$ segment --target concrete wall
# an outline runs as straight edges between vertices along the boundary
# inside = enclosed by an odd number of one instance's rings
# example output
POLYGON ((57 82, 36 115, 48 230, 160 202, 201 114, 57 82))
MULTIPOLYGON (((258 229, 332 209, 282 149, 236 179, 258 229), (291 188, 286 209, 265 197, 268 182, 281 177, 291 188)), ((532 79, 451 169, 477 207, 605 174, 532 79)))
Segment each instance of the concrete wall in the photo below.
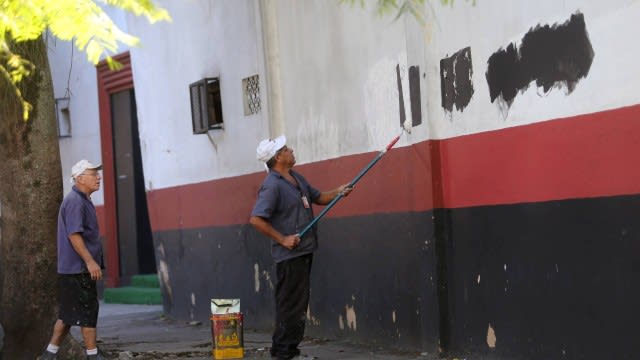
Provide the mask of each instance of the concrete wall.
MULTIPOLYGON (((374 16, 371 8, 340 6, 337 1, 161 1, 175 21, 149 26, 144 20, 126 16, 126 28, 142 38, 142 46, 131 50, 145 182, 166 311, 173 317, 206 320, 210 297, 241 297, 248 327, 269 328, 272 324, 272 263, 268 253, 268 242, 246 223, 264 173, 253 152, 260 139, 286 133, 298 161, 298 168, 317 188, 326 189, 348 181, 400 131, 401 103, 409 120, 412 108, 422 110, 419 122, 358 185, 356 191, 321 222, 322 242, 315 263, 309 319, 310 333, 436 351, 440 347, 457 354, 505 358, 632 358, 639 350, 633 340, 637 333, 623 318, 631 315, 640 295, 632 286, 638 227, 632 220, 640 190, 640 174, 632 156, 640 151, 639 107, 637 49, 629 45, 639 30, 637 1, 494 1, 458 2, 452 7, 425 4, 426 26, 409 17, 394 21, 374 16), (205 135, 192 135, 188 85, 204 77, 220 77, 225 128, 205 135), (250 117, 243 114, 241 79, 259 74, 263 111, 250 117), (531 49, 513 66, 495 66, 497 60, 507 56, 510 43, 513 49, 531 49), (418 69, 420 97, 411 99, 410 68, 418 69), (553 63, 558 57, 562 66, 532 70, 532 65, 553 63), (599 287, 613 295, 586 300, 599 287), (534 47, 535 40, 550 34, 552 41, 534 47), (588 328, 610 329, 597 337, 588 328), (577 44, 580 51, 561 51, 577 44), (614 329, 622 329, 626 336, 616 336, 614 329), (495 98, 495 88, 505 91, 495 98)), ((61 140, 64 161, 98 139, 94 69, 81 64, 74 68, 87 83, 75 79, 72 104, 88 104, 86 135, 61 140)), ((52 62, 57 96, 66 79, 65 61, 52 62)))
POLYGON ((639 70, 632 63, 634 50, 627 48, 638 29, 638 25, 634 18, 640 4, 634 1, 615 1, 606 3, 595 1, 576 1, 508 2, 483 1, 472 7, 469 2, 455 4, 452 8, 436 6, 437 11, 429 19, 426 38, 427 43, 425 55, 430 65, 427 80, 429 84, 429 112, 434 138, 444 138, 515 126, 573 115, 589 113, 638 103, 639 98, 633 84, 623 80, 628 77, 637 79, 639 70), (587 30, 595 55, 588 77, 582 80, 568 97, 564 87, 555 88, 546 93, 532 85, 517 97, 506 113, 490 101, 486 77, 487 61, 493 53, 513 42, 521 44, 523 36, 533 27, 565 23, 577 10, 584 14, 587 30), (473 62, 473 80, 475 92, 471 101, 464 111, 445 112, 440 105, 438 61, 467 46, 471 47, 473 62), (607 92, 606 97, 602 92, 604 88, 607 92))
MULTIPOLYGON (((385 145, 399 130, 397 88, 394 66, 400 65, 408 104, 406 73, 408 66, 420 66, 424 123, 400 142, 400 146, 435 138, 440 139, 635 104, 639 99, 633 83, 623 80, 639 76, 629 45, 637 27, 632 17, 639 4, 633 1, 618 1, 610 3, 569 1, 559 5, 552 1, 539 4, 460 3, 453 7, 425 7, 427 22, 423 28, 410 18, 397 21, 374 16, 369 8, 341 6, 333 2, 314 2, 190 1, 186 2, 160 1, 170 12, 175 21, 151 26, 144 20, 112 11, 118 25, 142 38, 142 46, 131 50, 138 105, 145 177, 149 190, 248 173, 261 170, 253 155, 253 144, 270 135, 270 122, 284 121, 283 128, 297 152, 299 164, 376 150, 385 145), (583 12, 595 56, 590 73, 568 97, 561 87, 544 94, 533 85, 517 97, 507 112, 489 101, 486 74, 488 56, 512 42, 518 42, 527 31, 538 25, 562 23, 577 11, 583 12), (222 87, 225 130, 210 132, 214 144, 204 135, 191 135, 188 84, 207 76, 220 76, 222 87), (439 61, 465 47, 470 47, 473 61, 474 96, 464 111, 448 112, 441 107, 439 61), (274 6, 278 30, 275 43, 278 48, 283 119, 268 120, 267 78, 263 45, 261 9, 274 6), (263 110, 257 115, 243 116, 240 80, 254 74, 260 75, 263 110), (500 20, 489 14, 508 13, 500 20), (598 96, 600 89, 607 89, 608 96, 598 96)), ((67 169, 82 152, 92 161, 100 160, 95 71, 84 56, 65 42, 50 40, 51 62, 56 98, 71 94, 72 137, 61 139, 63 169, 67 169)))
POLYGON ((146 185, 149 190, 231 176, 258 170, 259 166, 255 159, 253 143, 265 133, 268 126, 264 117, 265 110, 255 115, 244 116, 242 93, 242 79, 256 74, 260 76, 264 105, 264 74, 257 2, 251 1, 169 1, 163 2, 174 21, 150 26, 139 19, 130 18, 130 30, 139 36, 143 45, 131 50, 132 64, 138 105, 139 127, 146 185), (210 131, 210 135, 192 135, 189 84, 206 77, 220 77, 224 125, 224 130, 210 131))

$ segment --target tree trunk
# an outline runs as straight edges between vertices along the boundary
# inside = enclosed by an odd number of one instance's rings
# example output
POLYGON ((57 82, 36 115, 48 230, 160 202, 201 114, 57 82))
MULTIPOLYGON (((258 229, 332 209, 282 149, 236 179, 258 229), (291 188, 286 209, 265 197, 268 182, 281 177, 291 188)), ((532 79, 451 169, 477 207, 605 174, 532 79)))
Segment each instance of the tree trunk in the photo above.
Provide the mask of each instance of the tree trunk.
POLYGON ((0 322, 4 328, 5 334, 3 355, 5 359, 19 360, 24 359, 33 360, 41 353, 48 342, 55 318, 57 268, 56 264, 57 252, 56 242, 57 214, 62 197, 62 179, 52 81, 48 63, 46 46, 43 39, 15 45, 15 51, 33 62, 36 68, 35 72, 20 85, 23 96, 34 106, 27 122, 22 120, 22 109, 7 81, 0 78, 0 322))

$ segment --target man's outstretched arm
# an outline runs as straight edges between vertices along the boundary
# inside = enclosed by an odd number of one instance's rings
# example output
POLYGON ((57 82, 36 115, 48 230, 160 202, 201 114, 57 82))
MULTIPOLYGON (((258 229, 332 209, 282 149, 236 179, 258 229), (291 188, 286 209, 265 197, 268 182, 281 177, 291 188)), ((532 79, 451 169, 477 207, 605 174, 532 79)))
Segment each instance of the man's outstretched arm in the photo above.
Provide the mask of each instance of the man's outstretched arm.
POLYGON ((344 197, 348 196, 353 189, 353 187, 350 187, 349 184, 344 184, 335 189, 323 192, 320 195, 315 201, 314 203, 320 205, 326 205, 332 201, 336 197, 341 193, 344 197))

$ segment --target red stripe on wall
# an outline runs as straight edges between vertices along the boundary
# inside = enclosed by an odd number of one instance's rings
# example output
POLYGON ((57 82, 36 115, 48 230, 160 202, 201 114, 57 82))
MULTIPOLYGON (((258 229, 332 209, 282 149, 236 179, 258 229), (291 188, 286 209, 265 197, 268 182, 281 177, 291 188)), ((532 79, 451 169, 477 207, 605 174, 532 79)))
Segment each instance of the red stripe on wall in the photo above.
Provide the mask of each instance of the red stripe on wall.
MULTIPOLYGON (((152 230, 156 231, 238 224, 247 223, 261 183, 267 173, 261 172, 248 175, 152 191, 147 194, 152 230)), ((430 177, 423 166, 408 167, 405 164, 416 164, 428 158, 428 150, 423 146, 412 149, 400 149, 391 151, 358 183, 354 192, 335 206, 326 216, 334 217, 381 212, 419 211, 432 208, 430 177)), ((332 189, 353 179, 363 167, 377 155, 371 153, 344 157, 337 160, 329 160, 294 167, 320 191, 332 189)))
MULTIPOLYGON (((336 217, 382 213, 420 211, 443 207, 451 208, 630 194, 640 193, 640 167, 634 162, 640 152, 640 105, 630 107, 436 141, 427 141, 410 146, 390 150, 357 185, 355 191, 331 210, 327 216, 336 217)), ((247 223, 260 183, 265 176, 264 172, 201 183, 151 191, 148 198, 152 229, 156 231, 228 225, 247 223)), ((378 154, 367 153, 296 166, 296 170, 303 174, 312 184, 321 190, 327 190, 348 182, 378 154)))
POLYGON ((555 200, 633 194, 640 193, 640 167, 637 160, 640 149, 640 105, 562 119, 450 139, 441 142, 444 205, 449 208, 555 200))

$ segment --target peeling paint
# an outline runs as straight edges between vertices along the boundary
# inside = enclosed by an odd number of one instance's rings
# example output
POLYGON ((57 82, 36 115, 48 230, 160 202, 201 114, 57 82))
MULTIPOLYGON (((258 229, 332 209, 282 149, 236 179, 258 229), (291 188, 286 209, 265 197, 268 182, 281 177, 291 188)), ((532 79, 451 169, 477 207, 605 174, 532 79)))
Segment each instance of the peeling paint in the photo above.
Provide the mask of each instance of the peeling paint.
POLYGON ((320 325, 320 321, 319 319, 314 317, 311 313, 310 307, 308 306, 306 314, 307 320, 313 325, 318 326, 320 325))
POLYGON ((273 282, 271 281, 270 277, 270 273, 268 271, 264 270, 263 270, 262 274, 265 280, 269 285, 270 289, 273 290, 274 288, 273 282))
POLYGON ((169 272, 167 264, 165 260, 166 256, 163 244, 160 244, 157 249, 158 258, 159 261, 157 269, 161 283, 165 290, 168 297, 169 302, 172 302, 173 295, 171 286, 169 272))
POLYGON ((196 298, 194 293, 192 291, 191 296, 191 302, 192 306, 195 306, 196 304, 196 298))
POLYGON ((394 309, 392 312, 392 322, 395 323, 396 323, 396 312, 394 309))
POLYGON ((345 305, 345 309, 347 322, 347 325, 351 330, 356 331, 357 329, 356 317, 356 313, 354 307, 354 306, 345 305))
POLYGON ((345 326, 344 325, 344 320, 342 315, 340 314, 338 318, 338 321, 340 330, 344 330, 345 326))
POLYGON ((254 264, 254 285, 255 291, 257 294, 260 290, 260 271, 258 263, 254 264))
POLYGON ((495 332, 490 323, 489 323, 488 327, 487 336, 487 343, 490 348, 495 348, 496 346, 496 339, 495 332))

